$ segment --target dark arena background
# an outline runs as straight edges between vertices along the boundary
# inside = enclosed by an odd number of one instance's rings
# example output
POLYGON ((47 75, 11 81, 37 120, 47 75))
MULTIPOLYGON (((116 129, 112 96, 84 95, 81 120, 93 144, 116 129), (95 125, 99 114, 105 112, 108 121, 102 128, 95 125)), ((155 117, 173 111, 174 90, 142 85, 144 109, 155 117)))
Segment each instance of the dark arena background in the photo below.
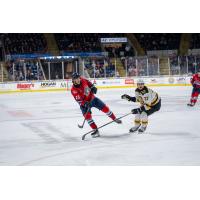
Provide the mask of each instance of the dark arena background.
MULTIPOLYGON (((132 165, 200 165, 200 127, 195 125, 199 123, 199 104, 198 99, 195 106, 186 106, 190 102, 192 90, 191 77, 200 71, 200 34, 194 33, 0 33, 0 147, 1 151, 0 158, 0 165, 109 165, 132 165), (70 92, 72 85, 72 76, 74 72, 91 81, 98 90, 96 96, 102 99, 118 117, 124 116, 134 108, 138 108, 139 104, 122 100, 120 95, 127 94, 134 97, 137 81, 142 79, 147 86, 157 92, 162 100, 162 107, 160 111, 149 117, 149 122, 147 130, 144 134, 129 133, 129 129, 133 126, 134 114, 122 118, 122 124, 112 123, 99 129, 101 137, 93 138, 88 134, 85 140, 81 140, 82 135, 91 130, 86 122, 82 130, 76 125, 82 123, 84 119, 78 105, 74 100, 70 92)), ((108 117, 97 109, 92 109, 92 115, 98 127, 110 122, 108 117)))

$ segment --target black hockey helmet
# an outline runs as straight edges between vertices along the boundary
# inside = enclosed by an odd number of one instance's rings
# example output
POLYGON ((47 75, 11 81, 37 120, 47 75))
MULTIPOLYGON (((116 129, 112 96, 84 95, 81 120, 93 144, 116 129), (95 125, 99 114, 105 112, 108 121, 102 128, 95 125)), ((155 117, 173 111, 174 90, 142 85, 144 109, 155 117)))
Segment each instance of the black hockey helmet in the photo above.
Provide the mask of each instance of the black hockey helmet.
POLYGON ((80 78, 80 74, 76 72, 75 71, 72 75, 72 82, 75 87, 79 87, 81 83, 81 81, 77 83, 78 82, 74 80, 80 78))
POLYGON ((72 75, 72 80, 75 79, 80 78, 80 74, 76 72, 75 71, 72 75))

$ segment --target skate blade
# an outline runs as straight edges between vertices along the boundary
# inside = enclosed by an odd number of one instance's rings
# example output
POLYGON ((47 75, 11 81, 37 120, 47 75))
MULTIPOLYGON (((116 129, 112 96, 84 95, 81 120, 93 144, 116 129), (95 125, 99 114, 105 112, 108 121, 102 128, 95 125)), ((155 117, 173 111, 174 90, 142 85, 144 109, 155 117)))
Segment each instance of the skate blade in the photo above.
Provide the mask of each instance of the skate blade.
POLYGON ((100 134, 95 134, 97 135, 91 135, 92 138, 95 138, 100 137, 100 134))
POLYGON ((148 132, 144 131, 138 131, 138 134, 146 134, 148 132))
POLYGON ((130 133, 132 133, 137 132, 140 127, 138 127, 138 128, 134 130, 130 129, 129 132, 130 133))
POLYGON ((137 132, 137 130, 131 131, 133 130, 129 130, 129 133, 133 133, 137 132))

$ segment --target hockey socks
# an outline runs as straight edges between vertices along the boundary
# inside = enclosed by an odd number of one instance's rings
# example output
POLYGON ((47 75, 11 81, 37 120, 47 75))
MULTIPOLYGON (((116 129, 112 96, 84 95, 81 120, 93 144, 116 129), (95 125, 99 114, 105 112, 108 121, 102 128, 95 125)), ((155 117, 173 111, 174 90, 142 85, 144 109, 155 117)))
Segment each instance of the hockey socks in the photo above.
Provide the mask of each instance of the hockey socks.
POLYGON ((117 119, 116 118, 116 116, 112 113, 114 112, 110 111, 110 109, 106 106, 105 105, 101 111, 103 112, 109 117, 113 120, 117 119))
POLYGON ((91 113, 88 113, 84 115, 85 118, 92 129, 97 129, 97 126, 92 118, 91 113))

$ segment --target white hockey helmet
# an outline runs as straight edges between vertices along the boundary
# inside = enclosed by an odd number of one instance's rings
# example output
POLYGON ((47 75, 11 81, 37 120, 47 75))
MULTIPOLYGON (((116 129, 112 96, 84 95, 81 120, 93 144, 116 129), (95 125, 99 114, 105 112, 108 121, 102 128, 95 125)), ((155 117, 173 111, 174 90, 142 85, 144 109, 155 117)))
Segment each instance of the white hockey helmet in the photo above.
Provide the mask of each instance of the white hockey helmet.
POLYGON ((143 79, 138 79, 137 82, 137 84, 143 84, 144 85, 145 84, 143 79))

